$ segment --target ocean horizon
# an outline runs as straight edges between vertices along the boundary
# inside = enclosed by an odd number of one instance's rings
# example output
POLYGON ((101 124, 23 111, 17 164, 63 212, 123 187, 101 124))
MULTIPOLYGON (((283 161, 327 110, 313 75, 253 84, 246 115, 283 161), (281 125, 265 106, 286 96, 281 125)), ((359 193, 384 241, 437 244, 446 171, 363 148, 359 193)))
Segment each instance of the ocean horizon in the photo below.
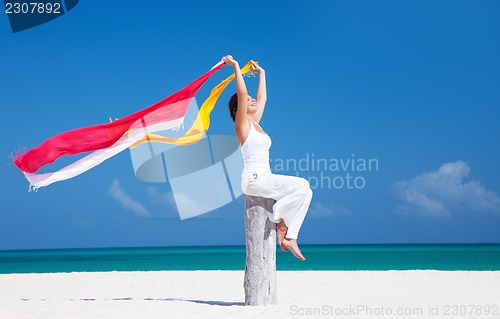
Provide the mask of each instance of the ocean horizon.
MULTIPOLYGON (((246 246, 203 246, 103 248, 51 249, 29 250, 0 250, 0 274, 25 273, 86 272, 117 271, 197 270, 245 270, 246 246)), ((277 270, 424 270, 428 269, 439 270, 478 270, 482 271, 500 270, 500 244, 336 244, 332 245, 301 245, 301 249, 307 260, 303 262, 277 248, 277 270)))

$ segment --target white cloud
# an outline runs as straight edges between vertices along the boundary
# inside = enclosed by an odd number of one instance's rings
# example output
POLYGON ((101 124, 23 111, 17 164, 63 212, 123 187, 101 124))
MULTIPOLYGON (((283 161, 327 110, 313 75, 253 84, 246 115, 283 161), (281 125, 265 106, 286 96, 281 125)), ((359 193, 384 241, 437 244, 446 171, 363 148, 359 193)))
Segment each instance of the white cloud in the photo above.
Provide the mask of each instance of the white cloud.
POLYGON ((186 212, 202 212, 205 210, 199 205, 201 204, 187 195, 186 194, 177 192, 176 194, 175 192, 175 200, 177 204, 178 209, 186 212))
POLYGON ((172 192, 168 191, 164 192, 160 192, 160 188, 153 186, 148 186, 145 191, 152 203, 163 206, 160 208, 162 217, 158 218, 165 219, 178 219, 179 217, 175 200, 172 192), (163 208, 167 206, 167 209, 163 208))
POLYGON ((119 180, 114 179, 112 184, 108 190, 108 194, 117 201, 119 202, 124 209, 130 210, 136 214, 145 217, 150 217, 150 212, 141 204, 133 199, 128 195, 126 193, 121 186, 119 180))
POLYGON ((313 201, 310 208, 310 213, 307 215, 309 215, 313 218, 331 217, 336 216, 343 215, 347 215, 351 214, 351 211, 343 207, 338 206, 331 203, 325 203, 317 201, 313 201))
POLYGON ((169 206, 174 206, 175 208, 175 200, 173 196, 172 192, 166 192, 162 193, 159 189, 158 187, 150 186, 146 188, 146 193, 154 204, 163 204, 169 206))
POLYGON ((496 213, 500 213, 500 197, 497 193, 488 190, 483 187, 480 182, 476 180, 466 181, 471 169, 463 160, 444 164, 436 171, 425 173, 415 177, 408 181, 398 181, 393 186, 394 192, 403 203, 397 207, 397 211, 403 212, 414 213, 432 217, 447 217, 451 215, 452 210, 460 210, 467 209, 473 211, 496 213))

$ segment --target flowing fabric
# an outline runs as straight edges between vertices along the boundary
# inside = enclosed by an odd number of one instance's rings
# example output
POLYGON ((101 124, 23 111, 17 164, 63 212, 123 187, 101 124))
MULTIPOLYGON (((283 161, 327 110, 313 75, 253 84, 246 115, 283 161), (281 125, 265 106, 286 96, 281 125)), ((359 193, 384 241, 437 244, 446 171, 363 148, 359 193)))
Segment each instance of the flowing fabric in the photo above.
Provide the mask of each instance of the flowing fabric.
MULTIPOLYGON (((230 82, 236 77, 234 73, 214 87, 209 96, 201 106, 196 119, 191 127, 184 136, 177 138, 171 138, 153 134, 148 134, 139 141, 130 147, 135 147, 145 142, 157 142, 181 145, 189 145, 195 143, 201 139, 210 126, 210 115, 217 101, 221 94, 230 82)), ((244 74, 250 71, 253 61, 249 61, 240 71, 244 74)))
MULTIPOLYGON (((179 129, 183 124, 184 116, 189 105, 199 89, 215 72, 223 67, 226 63, 220 62, 209 71, 179 91, 156 103, 142 110, 110 123, 96 125, 64 132, 48 139, 38 146, 23 154, 19 154, 14 160, 15 165, 21 170, 30 183, 30 190, 35 190, 59 181, 70 179, 100 164, 111 157, 128 148, 150 141, 184 145, 193 144, 200 140, 210 125, 210 114, 221 93, 234 78, 234 74, 227 78, 214 88, 200 109, 196 120, 184 136, 177 138, 160 137, 151 133, 172 129, 179 129), (39 174, 34 173, 46 165, 54 162, 62 156, 79 154, 86 152, 92 153, 55 172, 39 174)), ((251 61, 242 69, 243 73, 249 72, 251 66, 251 61)))

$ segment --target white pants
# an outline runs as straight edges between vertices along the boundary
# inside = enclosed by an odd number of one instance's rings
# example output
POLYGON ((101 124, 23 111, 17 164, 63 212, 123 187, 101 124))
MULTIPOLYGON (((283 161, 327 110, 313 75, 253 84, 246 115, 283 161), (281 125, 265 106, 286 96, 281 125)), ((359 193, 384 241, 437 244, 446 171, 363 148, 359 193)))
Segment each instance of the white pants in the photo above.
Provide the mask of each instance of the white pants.
POLYGON ((288 228, 287 238, 297 239, 299 231, 309 207, 312 197, 312 191, 307 180, 299 177, 273 174, 270 172, 244 172, 242 176, 242 181, 241 185, 244 194, 252 196, 257 196, 275 199, 276 201, 273 207, 273 212, 268 214, 271 222, 278 223, 283 219, 288 228))

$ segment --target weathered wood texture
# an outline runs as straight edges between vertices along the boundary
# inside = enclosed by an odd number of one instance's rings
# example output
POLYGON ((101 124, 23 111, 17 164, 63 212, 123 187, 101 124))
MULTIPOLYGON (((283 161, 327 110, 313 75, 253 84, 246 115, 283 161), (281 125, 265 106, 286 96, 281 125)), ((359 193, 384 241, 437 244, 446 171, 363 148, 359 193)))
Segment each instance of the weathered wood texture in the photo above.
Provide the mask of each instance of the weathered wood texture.
POLYGON ((245 195, 245 214, 246 252, 246 263, 244 279, 245 301, 245 305, 270 305, 277 304, 276 254, 276 224, 271 222, 268 217, 268 212, 272 212, 272 208, 275 202, 273 199, 245 195))

